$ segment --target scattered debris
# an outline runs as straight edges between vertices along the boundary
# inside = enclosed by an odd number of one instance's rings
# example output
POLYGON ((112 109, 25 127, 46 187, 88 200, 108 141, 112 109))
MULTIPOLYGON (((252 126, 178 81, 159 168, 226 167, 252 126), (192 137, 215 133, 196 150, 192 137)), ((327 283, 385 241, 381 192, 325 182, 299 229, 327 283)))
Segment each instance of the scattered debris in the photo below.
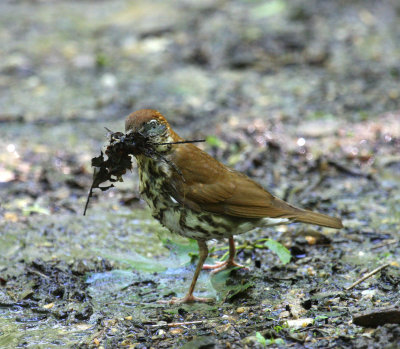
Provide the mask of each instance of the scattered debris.
MULTIPOLYGON (((352 314, 391 307, 398 300, 400 287, 399 174, 400 169, 399 50, 400 17, 398 1, 264 1, 198 2, 191 7, 186 0, 167 2, 121 2, 121 6, 110 6, 110 2, 80 2, 67 8, 61 1, 34 11, 22 1, 0 1, 2 60, 1 66, 2 110, 0 117, 0 291, 0 347, 44 346, 99 348, 197 348, 280 347, 335 348, 397 348, 400 340, 400 325, 396 323, 365 329, 352 322, 352 314), (157 238, 166 233, 134 197, 139 178, 133 165, 128 183, 105 182, 97 186, 119 185, 121 189, 96 202, 99 208, 84 219, 79 216, 93 179, 86 167, 92 151, 105 143, 98 166, 109 159, 101 124, 119 131, 126 113, 143 107, 161 108, 181 134, 209 137, 204 149, 220 161, 250 176, 276 195, 302 207, 342 217, 346 228, 328 234, 329 242, 317 234, 295 235, 305 227, 297 225, 271 227, 237 236, 238 260, 249 267, 249 271, 234 270, 221 281, 202 271, 198 291, 219 301, 214 304, 163 306, 155 303, 159 297, 182 296, 191 278, 198 247, 180 250, 175 236, 169 245, 157 238), (284 266, 265 244, 262 238, 281 241, 293 258, 284 266), (343 289, 369 271, 390 261, 391 265, 349 291, 343 289), (314 319, 314 323, 301 328, 286 327, 298 319, 314 319), (48 50, 55 42, 62 50, 48 50), (172 328, 168 324, 188 324, 172 328), (26 35, 20 36, 21 25, 26 35)), ((211 259, 222 259, 224 242, 210 242, 211 259)), ((124 135, 114 132, 119 141, 124 135)), ((327 230, 309 227, 323 233, 327 230)))

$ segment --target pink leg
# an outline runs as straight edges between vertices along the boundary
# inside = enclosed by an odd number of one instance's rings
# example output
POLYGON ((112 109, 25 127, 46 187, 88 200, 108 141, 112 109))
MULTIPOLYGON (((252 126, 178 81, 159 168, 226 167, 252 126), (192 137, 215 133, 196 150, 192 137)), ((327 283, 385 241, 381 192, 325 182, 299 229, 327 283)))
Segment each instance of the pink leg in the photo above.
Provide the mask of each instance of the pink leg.
POLYGON ((197 302, 212 302, 215 300, 211 298, 203 298, 195 297, 193 294, 198 277, 203 266, 204 262, 208 255, 208 248, 205 241, 198 240, 199 252, 199 261, 197 266, 188 292, 184 298, 178 298, 174 297, 168 301, 161 300, 157 303, 174 304, 190 303, 197 302))
POLYGON ((203 270, 212 270, 211 274, 214 274, 226 269, 234 267, 244 268, 247 269, 246 267, 235 262, 234 259, 236 254, 235 243, 233 237, 229 237, 229 256, 227 260, 223 262, 217 262, 216 264, 212 265, 203 265, 203 270))

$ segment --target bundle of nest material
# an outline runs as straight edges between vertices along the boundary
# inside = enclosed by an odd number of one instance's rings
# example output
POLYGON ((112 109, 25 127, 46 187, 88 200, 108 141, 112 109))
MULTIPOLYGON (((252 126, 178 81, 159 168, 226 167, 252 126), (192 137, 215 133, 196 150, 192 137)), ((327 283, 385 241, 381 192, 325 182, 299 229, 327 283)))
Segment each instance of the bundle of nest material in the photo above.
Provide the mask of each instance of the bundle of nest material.
POLYGON ((102 151, 98 157, 92 158, 91 163, 92 167, 94 167, 93 180, 88 195, 83 215, 85 215, 88 207, 89 201, 93 194, 93 189, 98 188, 105 191, 115 186, 112 183, 123 181, 122 177, 127 171, 132 169, 132 159, 131 155, 141 152, 150 156, 149 149, 153 149, 146 143, 146 139, 139 133, 133 133, 125 134, 121 132, 113 132, 107 129, 108 133, 107 136, 109 140, 105 150, 106 160, 102 151), (107 186, 99 186, 107 181, 111 182, 111 184, 107 186))

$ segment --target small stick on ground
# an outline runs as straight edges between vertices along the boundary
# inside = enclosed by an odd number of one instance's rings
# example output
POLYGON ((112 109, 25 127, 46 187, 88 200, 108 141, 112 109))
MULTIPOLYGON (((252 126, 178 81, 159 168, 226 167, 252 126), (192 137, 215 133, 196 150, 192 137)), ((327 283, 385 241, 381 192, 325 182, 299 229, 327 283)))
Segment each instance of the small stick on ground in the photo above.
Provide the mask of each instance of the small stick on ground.
POLYGON ((369 273, 365 275, 361 278, 345 289, 346 291, 350 290, 359 284, 377 273, 383 269, 389 266, 390 264, 391 263, 387 263, 375 269, 369 273))
POLYGON ((339 171, 345 174, 356 177, 362 177, 370 180, 374 180, 373 176, 371 174, 367 174, 362 172, 359 172, 355 170, 349 169, 343 165, 336 162, 332 160, 329 160, 328 163, 331 166, 335 168, 339 171))
POLYGON ((399 242, 395 239, 390 239, 392 240, 388 240, 370 248, 370 250, 373 250, 378 249, 382 247, 383 247, 397 243, 399 242))
POLYGON ((171 323, 164 325, 153 325, 150 327, 164 327, 162 326, 172 327, 185 326, 189 325, 200 324, 204 322, 205 321, 200 320, 199 321, 181 322, 171 323))
POLYGON ((46 275, 38 271, 31 268, 27 268, 29 271, 30 272, 35 274, 43 278, 49 279, 49 276, 46 275))

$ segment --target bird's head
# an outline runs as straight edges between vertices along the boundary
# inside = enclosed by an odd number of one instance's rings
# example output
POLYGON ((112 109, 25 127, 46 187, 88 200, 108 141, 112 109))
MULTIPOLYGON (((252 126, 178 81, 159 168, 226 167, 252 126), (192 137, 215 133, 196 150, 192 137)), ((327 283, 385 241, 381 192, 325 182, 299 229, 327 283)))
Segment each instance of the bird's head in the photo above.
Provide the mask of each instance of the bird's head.
POLYGON ((166 145, 159 145, 162 143, 167 143, 176 142, 182 140, 172 129, 167 121, 161 113, 155 110, 149 109, 142 109, 132 113, 126 118, 125 127, 126 134, 132 134, 137 136, 148 144, 154 144, 158 152, 163 152, 170 148, 166 145))

